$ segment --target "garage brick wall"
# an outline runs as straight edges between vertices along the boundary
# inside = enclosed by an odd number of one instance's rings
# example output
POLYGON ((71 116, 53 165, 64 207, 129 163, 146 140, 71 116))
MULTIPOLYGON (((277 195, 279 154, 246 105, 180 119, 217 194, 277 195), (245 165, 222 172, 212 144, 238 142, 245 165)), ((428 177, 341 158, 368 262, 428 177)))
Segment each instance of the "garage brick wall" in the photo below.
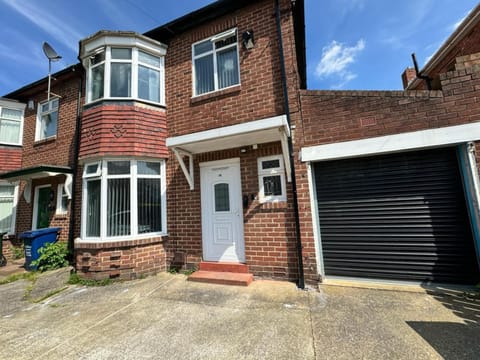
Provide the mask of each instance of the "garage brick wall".
MULTIPOLYGON (((461 70, 448 72, 440 75, 443 91, 300 91, 302 119, 299 114, 295 114, 297 124, 295 140, 296 154, 303 147, 355 140, 469 123, 480 121, 480 68, 475 66, 461 70)), ((306 276, 309 281, 317 280, 314 241, 313 237, 310 202, 308 191, 307 164, 296 161, 297 177, 302 231, 301 229, 306 276)))

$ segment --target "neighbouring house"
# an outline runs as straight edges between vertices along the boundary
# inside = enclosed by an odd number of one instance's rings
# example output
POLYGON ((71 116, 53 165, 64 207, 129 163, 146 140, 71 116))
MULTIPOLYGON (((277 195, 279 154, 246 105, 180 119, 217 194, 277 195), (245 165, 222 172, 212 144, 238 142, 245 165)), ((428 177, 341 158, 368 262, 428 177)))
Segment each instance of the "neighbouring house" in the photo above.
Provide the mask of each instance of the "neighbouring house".
POLYGON ((46 95, 47 78, 5 95, 23 111, 23 148, 15 148, 21 156, 21 168, 2 169, 1 180, 18 186, 15 234, 31 229, 53 226, 62 227, 61 239, 69 243, 78 273, 88 278, 131 278, 172 268, 200 269, 191 279, 206 280, 214 273, 241 273, 243 283, 251 282, 252 276, 312 283, 339 277, 463 283, 478 282, 479 236, 478 175, 476 149, 480 137, 479 68, 473 39, 479 30, 477 6, 420 73, 435 80, 435 91, 422 90, 422 79, 406 79, 407 91, 328 91, 306 90, 304 1, 275 0, 243 1, 221 0, 143 34, 127 31, 100 31, 80 41, 80 63, 55 73, 49 102, 46 95))

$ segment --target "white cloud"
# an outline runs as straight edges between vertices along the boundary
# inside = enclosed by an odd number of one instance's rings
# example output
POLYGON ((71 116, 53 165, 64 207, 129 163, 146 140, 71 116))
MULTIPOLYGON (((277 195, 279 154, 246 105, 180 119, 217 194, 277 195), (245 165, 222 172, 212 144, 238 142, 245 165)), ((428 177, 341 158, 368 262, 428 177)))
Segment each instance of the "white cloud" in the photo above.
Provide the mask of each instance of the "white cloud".
POLYGON ((357 77, 349 68, 357 59, 358 54, 362 52, 365 48, 365 42, 362 38, 353 46, 347 46, 346 44, 340 43, 334 40, 322 49, 322 56, 320 61, 315 68, 315 75, 320 78, 336 78, 339 82, 332 88, 342 88, 345 84, 357 77))
POLYGON ((452 25, 449 26, 448 30, 451 32, 455 31, 466 18, 469 14, 469 12, 468 12, 461 18, 452 25))
POLYGON ((23 16, 38 27, 50 35, 66 47, 76 52, 78 51, 78 41, 83 37, 81 33, 62 20, 58 15, 46 10, 40 3, 36 3, 24 1, 3 1, 4 4, 9 6, 14 10, 23 16))

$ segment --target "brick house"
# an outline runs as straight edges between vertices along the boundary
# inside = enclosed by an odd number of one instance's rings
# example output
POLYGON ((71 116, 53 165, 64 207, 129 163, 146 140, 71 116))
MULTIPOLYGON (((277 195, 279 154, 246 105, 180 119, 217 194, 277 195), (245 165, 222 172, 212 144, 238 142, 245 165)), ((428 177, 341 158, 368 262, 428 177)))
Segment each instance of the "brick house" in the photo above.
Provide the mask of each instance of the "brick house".
POLYGON ((433 91, 422 90, 419 80, 410 81, 411 91, 328 91, 306 90, 306 70, 303 1, 273 0, 249 1, 221 0, 143 34, 121 31, 100 31, 80 41, 79 64, 55 73, 51 101, 45 105, 46 79, 6 95, 25 104, 32 102, 38 106, 26 110, 21 170, 8 172, 0 177, 12 181, 20 181, 16 233, 35 227, 62 226, 62 238, 74 249, 76 270, 83 276, 93 278, 130 278, 166 270, 171 266, 201 269, 194 276, 207 276, 210 271, 245 272, 246 282, 258 277, 297 281, 300 287, 337 276, 396 280, 470 283, 477 281, 478 173, 474 151, 479 141, 478 68, 474 65, 475 55, 457 52, 478 31, 477 7, 449 39, 450 47, 431 58, 433 62, 457 53, 458 71, 437 67, 440 87, 433 91), (55 125, 42 123, 48 114, 55 113, 55 125))

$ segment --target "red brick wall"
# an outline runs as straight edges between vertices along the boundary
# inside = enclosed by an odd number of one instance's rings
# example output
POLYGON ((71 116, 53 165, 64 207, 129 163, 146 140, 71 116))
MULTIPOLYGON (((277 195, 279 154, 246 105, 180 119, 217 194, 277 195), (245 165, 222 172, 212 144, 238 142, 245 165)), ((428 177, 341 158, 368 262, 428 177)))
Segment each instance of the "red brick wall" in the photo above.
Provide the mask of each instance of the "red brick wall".
POLYGON ((167 157, 167 150, 165 146, 166 132, 166 121, 164 109, 138 103, 129 105, 105 104, 86 109, 82 115, 82 133, 80 151, 80 158, 108 156, 140 156, 167 157))
MULTIPOLYGON (((443 91, 411 91, 407 92, 395 91, 301 91, 302 122, 299 113, 294 114, 297 124, 295 149, 297 154, 302 147, 347 141, 462 124, 480 121, 480 104, 478 100, 480 85, 480 69, 475 67, 463 70, 449 72, 440 76, 443 91)), ((315 252, 311 216, 310 199, 308 191, 307 164, 296 161, 298 191, 305 272, 308 280, 312 281, 317 279, 316 270, 315 252)))
MULTIPOLYGON (((282 88, 274 0, 262 0, 198 28, 175 37, 169 45, 166 58, 166 89, 168 136, 176 136, 276 116, 285 113, 282 88), (240 75, 240 85, 223 91, 192 98, 192 44, 233 27, 237 27, 239 41, 240 75), (255 31, 255 49, 248 51, 241 47, 241 35, 246 29, 255 31)), ((171 153, 167 164, 168 247, 168 265, 177 253, 181 253, 189 267, 196 266, 202 258, 202 241, 199 162, 241 157, 242 194, 258 194, 257 157, 282 153, 280 143, 258 145, 257 151, 249 147, 247 153, 241 153, 239 148, 197 155, 194 156, 195 179, 195 190, 191 191, 175 157, 171 153)), ((244 211, 244 229, 246 252, 246 262, 255 275, 264 277, 294 280, 298 278, 295 248, 295 232, 292 202, 291 184, 287 182, 288 198, 287 203, 271 204, 261 204, 255 200, 244 211)), ((293 22, 290 9, 291 1, 281 0, 282 33, 288 82, 290 109, 298 112, 298 94, 299 82, 294 44, 293 22)))
POLYGON ((21 147, 16 147, 0 146, 0 174, 4 172, 15 170, 19 169, 21 167, 22 149, 21 147))
MULTIPOLYGON (((43 165, 73 166, 74 152, 74 138, 77 114, 78 95, 80 82, 77 76, 83 76, 79 73, 69 73, 52 81, 52 93, 60 96, 57 125, 57 134, 55 138, 39 141, 35 141, 36 124, 38 107, 40 103, 47 100, 46 89, 46 82, 31 90, 29 94, 23 94, 25 102, 27 98, 34 101, 35 109, 25 109, 24 131, 23 136, 22 168, 43 165)), ((61 175, 33 181, 31 189, 31 203, 27 204, 23 196, 25 182, 21 182, 17 209, 16 230, 17 235, 32 228, 33 208, 35 185, 51 184, 55 196, 54 205, 56 205, 57 184, 65 182, 65 176, 61 175)), ((56 215, 52 209, 50 220, 50 227, 62 227, 60 240, 66 241, 68 237, 69 225, 69 214, 56 215)))
POLYGON ((79 275, 85 278, 98 280, 103 279, 120 279, 127 280, 134 279, 140 276, 157 273, 166 270, 165 263, 165 254, 163 240, 159 238, 119 242, 91 244, 83 244, 79 242, 75 243, 76 253, 76 268, 79 275))
MULTIPOLYGON (((276 29, 274 0, 263 0, 180 35, 174 38, 169 46, 166 57, 166 95, 168 130, 169 136, 176 136, 198 131, 251 121, 278 115, 284 113, 277 34, 276 29), (193 98, 192 81, 192 44, 233 27, 237 27, 240 69, 240 85, 233 88, 211 94, 193 98), (241 34, 248 29, 254 30, 255 48, 249 51, 242 48, 241 41, 241 34)), ((282 0, 282 9, 286 11, 282 18, 282 26, 287 67, 292 88, 298 86, 296 71, 292 21, 290 9, 290 1, 282 0)), ((295 99, 295 93, 291 92, 292 104, 295 99)))
POLYGON ((287 182, 287 202, 271 203, 261 203, 257 200, 251 200, 251 195, 258 197, 259 186, 258 182, 257 157, 281 154, 280 143, 258 144, 258 149, 247 148, 247 152, 242 153, 239 148, 226 151, 213 152, 199 155, 195 158, 195 190, 190 191, 186 180, 182 171, 178 167, 168 182, 168 233, 169 265, 175 252, 185 253, 187 267, 195 267, 202 259, 201 197, 200 192, 200 184, 199 163, 239 157, 241 173, 242 194, 250 197, 248 206, 243 209, 246 262, 254 275, 263 277, 293 280, 297 279, 297 271, 295 247, 295 233, 291 187, 287 182))

